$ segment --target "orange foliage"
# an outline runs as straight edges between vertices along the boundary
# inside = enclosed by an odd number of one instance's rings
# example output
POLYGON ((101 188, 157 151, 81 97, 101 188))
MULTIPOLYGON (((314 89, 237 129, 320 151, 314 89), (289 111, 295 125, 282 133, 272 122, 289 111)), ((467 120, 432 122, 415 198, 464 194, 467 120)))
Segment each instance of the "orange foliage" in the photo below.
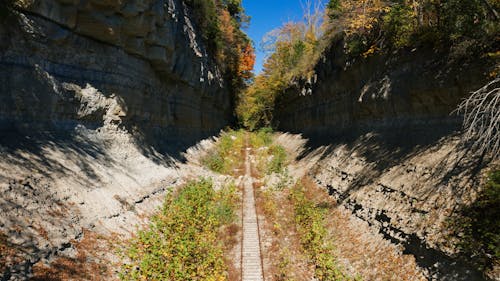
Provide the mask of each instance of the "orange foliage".
POLYGON ((254 50, 250 43, 248 43, 242 52, 240 56, 239 69, 239 76, 243 78, 244 79, 250 79, 253 75, 252 71, 254 67, 255 61, 256 56, 255 55, 254 50))
POLYGON ((244 10, 241 7, 241 1, 237 0, 233 0, 228 2, 223 1, 219 2, 217 13, 218 31, 218 38, 215 38, 217 46, 217 51, 216 55, 219 66, 226 75, 227 80, 230 82, 232 90, 236 93, 240 91, 246 87, 246 83, 253 77, 253 68, 255 60, 254 51, 250 40, 247 36, 241 29, 241 24, 245 22, 246 18, 244 14, 244 10))
POLYGON ((225 9, 224 9, 220 11, 219 19, 220 21, 220 28, 225 41, 225 43, 231 44, 234 42, 234 38, 235 28, 232 22, 232 18, 229 12, 225 9))

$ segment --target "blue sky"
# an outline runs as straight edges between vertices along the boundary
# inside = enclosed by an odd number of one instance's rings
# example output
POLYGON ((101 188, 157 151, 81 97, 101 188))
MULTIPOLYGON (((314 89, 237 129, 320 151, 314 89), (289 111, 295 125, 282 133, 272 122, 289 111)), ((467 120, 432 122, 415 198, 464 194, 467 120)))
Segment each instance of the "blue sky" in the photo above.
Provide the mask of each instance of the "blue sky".
POLYGON ((250 25, 248 29, 244 30, 254 42, 256 49, 256 61, 254 70, 257 75, 261 71, 265 56, 264 52, 260 49, 260 43, 263 36, 268 32, 280 26, 284 23, 290 21, 297 21, 302 19, 302 13, 301 0, 243 0, 242 3, 247 15, 251 17, 250 25))

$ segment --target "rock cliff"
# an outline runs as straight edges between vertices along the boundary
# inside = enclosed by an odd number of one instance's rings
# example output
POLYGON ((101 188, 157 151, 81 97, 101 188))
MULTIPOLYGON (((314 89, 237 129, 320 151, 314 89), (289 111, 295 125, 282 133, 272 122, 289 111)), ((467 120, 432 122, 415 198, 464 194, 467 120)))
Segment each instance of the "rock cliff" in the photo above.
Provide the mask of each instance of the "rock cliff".
POLYGON ((114 243, 132 232, 162 203, 165 192, 171 187, 182 183, 185 177, 203 175, 203 171, 191 172, 192 167, 179 161, 179 152, 204 137, 213 135, 232 122, 231 94, 212 58, 207 52, 193 19, 191 9, 180 0, 110 0, 62 0, 16 1, 7 9, 3 0, 0 7, 0 280, 54 279, 109 280, 118 278, 111 266, 116 258, 108 240, 114 243))
POLYGON ((65 1, 34 0, 30 1, 13 1, 14 12, 2 16, 0 31, 0 131, 38 128, 43 130, 70 129, 79 124, 96 129, 109 121, 158 141, 160 147, 180 136, 185 140, 193 140, 214 133, 230 122, 232 112, 230 95, 215 64, 208 54, 192 20, 190 8, 181 0, 137 1, 65 1))
POLYGON ((315 67, 314 74, 311 78, 297 81, 278 98, 275 113, 275 122, 282 131, 299 132, 308 135, 343 135, 347 133, 400 128, 411 126, 429 126, 435 124, 439 127, 460 125, 460 118, 456 115, 451 114, 458 104, 470 91, 475 90, 485 84, 492 62, 482 58, 470 58, 463 53, 467 47, 462 46, 463 50, 453 50, 449 52, 436 51, 431 48, 422 48, 372 56, 367 58, 351 59, 344 51, 344 41, 337 37, 315 67))
MULTIPOLYGON (((451 217, 458 214, 460 209, 474 200, 479 192, 484 174, 494 163, 474 154, 465 146, 460 143, 460 117, 452 114, 459 101, 471 91, 481 87, 486 81, 491 62, 480 59, 471 59, 459 54, 458 50, 442 53, 427 49, 418 49, 355 60, 350 59, 343 53, 343 40, 337 39, 315 68, 315 74, 310 79, 298 81, 277 99, 275 121, 281 131, 300 133, 307 141, 298 160, 298 165, 307 166, 311 177, 357 217, 361 218, 395 244, 400 245, 405 253, 413 255, 430 280, 484 280, 484 276, 471 265, 478 260, 456 250, 457 237, 450 233, 449 224, 451 217)), ((498 269, 488 278, 499 278, 498 269)))

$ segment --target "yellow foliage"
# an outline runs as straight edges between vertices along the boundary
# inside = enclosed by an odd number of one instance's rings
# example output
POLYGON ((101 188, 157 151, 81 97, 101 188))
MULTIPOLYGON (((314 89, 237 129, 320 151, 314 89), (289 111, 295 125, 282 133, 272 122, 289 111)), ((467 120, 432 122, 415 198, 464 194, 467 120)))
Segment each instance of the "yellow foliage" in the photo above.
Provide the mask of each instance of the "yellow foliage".
POLYGON ((367 51, 362 54, 363 57, 366 58, 376 53, 377 49, 378 51, 379 49, 376 45, 372 45, 367 51))
POLYGON ((390 8, 385 1, 375 0, 365 0, 361 1, 353 0, 348 1, 341 1, 341 9, 344 13, 343 14, 343 21, 345 22, 346 30, 345 29, 346 34, 351 34, 356 33, 360 31, 368 31, 374 28, 378 20, 380 13, 390 10, 390 8))

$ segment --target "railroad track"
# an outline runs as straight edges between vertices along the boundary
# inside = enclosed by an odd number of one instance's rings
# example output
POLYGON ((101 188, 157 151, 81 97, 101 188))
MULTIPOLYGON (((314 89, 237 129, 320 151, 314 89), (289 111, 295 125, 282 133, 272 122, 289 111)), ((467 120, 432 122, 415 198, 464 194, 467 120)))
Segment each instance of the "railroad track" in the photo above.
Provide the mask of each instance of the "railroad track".
POLYGON ((243 182, 244 188, 243 192, 242 215, 243 235, 242 240, 241 263, 242 281, 264 281, 264 276, 261 251, 261 244, 259 232, 259 224, 255 204, 255 195, 253 185, 253 179, 251 173, 251 166, 249 153, 251 149, 248 145, 245 151, 245 176, 243 182))

